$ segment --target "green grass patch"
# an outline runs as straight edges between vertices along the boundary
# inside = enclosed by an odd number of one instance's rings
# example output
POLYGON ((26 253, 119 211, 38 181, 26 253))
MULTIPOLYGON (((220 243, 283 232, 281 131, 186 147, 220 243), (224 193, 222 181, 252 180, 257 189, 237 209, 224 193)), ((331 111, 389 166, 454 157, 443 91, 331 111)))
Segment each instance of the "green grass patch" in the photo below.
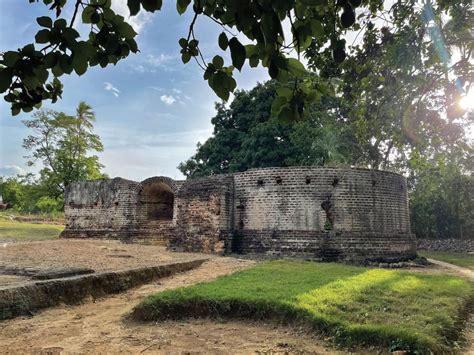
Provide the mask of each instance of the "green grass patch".
POLYGON ((451 351, 467 308, 474 298, 474 284, 464 279, 445 275, 431 275, 383 269, 374 269, 331 263, 280 260, 262 263, 252 268, 220 278, 215 281, 163 292, 148 297, 135 308, 132 315, 135 319, 150 320, 177 319, 191 317, 241 318, 273 320, 284 323, 303 324, 332 337, 339 346, 348 347, 374 345, 393 350, 399 348, 413 351, 442 353, 451 351))
POLYGON ((418 251, 418 254, 424 257, 442 261, 456 265, 473 269, 474 271, 474 256, 466 253, 460 253, 440 251, 418 251))
POLYGON ((15 240, 39 240, 52 239, 57 238, 64 228, 62 225, 46 224, 30 223, 14 221, 4 220, 6 219, 0 219, 0 239, 15 240))

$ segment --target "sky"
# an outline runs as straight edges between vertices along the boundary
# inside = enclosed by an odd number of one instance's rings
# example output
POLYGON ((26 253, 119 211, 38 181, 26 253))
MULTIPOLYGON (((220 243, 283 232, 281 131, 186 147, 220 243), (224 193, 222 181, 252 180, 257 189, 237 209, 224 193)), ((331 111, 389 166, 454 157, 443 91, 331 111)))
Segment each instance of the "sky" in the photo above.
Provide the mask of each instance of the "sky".
MULTIPOLYGON (((192 61, 185 65, 181 61, 178 42, 179 38, 187 36, 191 13, 179 16, 175 8, 175 1, 164 1, 162 10, 156 14, 144 13, 129 19, 139 34, 136 38, 141 52, 104 69, 99 67, 90 68, 81 78, 74 73, 60 78, 64 86, 63 98, 53 105, 50 101, 43 103, 43 107, 72 114, 80 101, 85 101, 92 106, 97 118, 95 130, 104 143, 104 152, 99 153, 101 163, 105 165, 104 172, 113 177, 119 176, 137 181, 153 176, 163 175, 176 179, 184 178, 177 168, 178 164, 194 154, 198 142, 204 142, 212 133, 211 119, 215 114, 214 103, 220 101, 202 77, 203 71, 192 61)), ((32 42, 36 33, 40 28, 36 22, 36 17, 45 15, 54 16, 41 1, 30 4, 25 0, 0 0, 0 51, 13 50, 32 42)), ((12 175, 28 171, 37 172, 42 166, 27 167, 25 157, 27 152, 22 148, 22 141, 30 133, 21 121, 31 118, 33 112, 12 117, 9 104, 0 98, 0 175, 12 175)), ((199 18, 195 28, 204 55, 209 62, 216 53, 228 58, 218 47, 217 38, 221 30, 218 25, 204 18, 199 18)), ((268 79, 267 72, 262 68, 251 69, 247 65, 235 77, 240 89, 250 89, 257 83, 268 79)), ((129 18, 125 0, 112 0, 116 11, 129 18)), ((71 8, 65 11, 66 18, 70 18, 71 8)))

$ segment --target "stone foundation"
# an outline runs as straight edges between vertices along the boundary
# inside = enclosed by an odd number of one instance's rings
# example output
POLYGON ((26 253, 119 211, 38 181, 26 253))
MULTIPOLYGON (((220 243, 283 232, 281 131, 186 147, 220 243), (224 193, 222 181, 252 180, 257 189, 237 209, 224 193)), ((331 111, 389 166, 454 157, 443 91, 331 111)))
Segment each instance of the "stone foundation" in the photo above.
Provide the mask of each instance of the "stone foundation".
POLYGON ((419 238, 421 239, 417 239, 417 243, 418 249, 422 250, 441 251, 445 251, 463 253, 474 253, 474 239, 423 239, 419 238))

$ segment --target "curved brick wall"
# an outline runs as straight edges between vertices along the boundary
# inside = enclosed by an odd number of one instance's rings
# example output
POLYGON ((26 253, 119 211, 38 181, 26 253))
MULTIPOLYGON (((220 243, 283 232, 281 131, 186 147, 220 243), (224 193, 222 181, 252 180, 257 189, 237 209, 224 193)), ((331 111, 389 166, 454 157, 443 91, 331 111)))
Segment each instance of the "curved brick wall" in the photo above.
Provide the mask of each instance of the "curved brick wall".
POLYGON ((405 178, 394 173, 361 169, 322 168, 316 167, 293 167, 260 169, 234 174, 234 237, 227 244, 234 252, 249 253, 263 253, 269 255, 301 256, 310 258, 354 260, 413 257, 416 253, 415 239, 410 230, 406 182, 405 178))
POLYGON ((363 261, 367 259, 398 259, 416 256, 415 240, 410 230, 405 177, 393 173, 360 169, 321 168, 316 167, 294 167, 257 169, 235 174, 220 175, 178 182, 165 177, 156 177, 145 180, 140 183, 118 178, 107 180, 80 182, 69 185, 65 198, 66 229, 62 232, 62 237, 85 238, 118 238, 131 241, 139 239, 165 243, 172 249, 187 251, 215 252, 223 248, 228 252, 277 256, 294 256, 314 259, 363 261), (172 194, 172 219, 170 210, 171 200, 161 201, 161 188, 172 194), (154 213, 150 214, 150 203, 154 204, 154 213))

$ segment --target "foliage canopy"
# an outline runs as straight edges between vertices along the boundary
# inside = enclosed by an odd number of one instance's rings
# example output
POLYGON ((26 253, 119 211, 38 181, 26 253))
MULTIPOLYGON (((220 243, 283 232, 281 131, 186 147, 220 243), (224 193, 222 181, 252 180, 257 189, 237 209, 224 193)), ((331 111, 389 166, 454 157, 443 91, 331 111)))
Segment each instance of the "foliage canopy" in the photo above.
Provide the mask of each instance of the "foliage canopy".
MULTIPOLYGON (((190 11, 194 14, 187 35, 179 40, 182 62, 187 63, 193 58, 204 71, 204 79, 221 99, 227 100, 237 86, 233 74, 235 69, 240 71, 246 62, 252 67, 261 65, 268 69, 270 77, 285 83, 290 77, 294 78, 294 86, 292 90, 279 93, 278 103, 275 107, 275 114, 296 119, 302 117, 309 103, 316 99, 318 93, 300 79, 307 72, 304 66, 298 59, 288 56, 294 50, 299 58, 315 40, 329 47, 335 62, 340 63, 345 59, 345 42, 340 35, 356 23, 355 8, 362 6, 372 12, 382 7, 383 0, 257 0, 176 0, 176 10, 180 14, 190 11), (199 17, 207 17, 223 28, 217 40, 219 47, 230 52, 232 64, 226 65, 222 56, 216 54, 211 61, 206 61, 199 45, 199 39, 195 37, 194 27, 199 17), (292 38, 285 38, 284 27, 285 22, 289 24, 292 38), (244 45, 242 38, 249 43, 244 45)), ((90 67, 98 65, 102 67, 116 63, 130 54, 139 52, 135 38, 137 34, 125 18, 114 11, 111 0, 42 0, 55 14, 56 20, 48 16, 37 17, 37 23, 41 28, 35 36, 36 46, 33 42, 15 51, 4 52, 0 61, 0 93, 6 92, 5 100, 11 104, 13 115, 39 107, 44 100, 56 101, 62 92, 61 75, 75 73, 82 76, 90 67), (90 32, 83 36, 74 28, 77 21, 90 25, 90 32), (72 6, 72 16, 67 21, 64 15, 66 6, 72 6)), ((127 0, 131 16, 137 15, 140 11, 157 12, 162 8, 162 0, 127 0)))

